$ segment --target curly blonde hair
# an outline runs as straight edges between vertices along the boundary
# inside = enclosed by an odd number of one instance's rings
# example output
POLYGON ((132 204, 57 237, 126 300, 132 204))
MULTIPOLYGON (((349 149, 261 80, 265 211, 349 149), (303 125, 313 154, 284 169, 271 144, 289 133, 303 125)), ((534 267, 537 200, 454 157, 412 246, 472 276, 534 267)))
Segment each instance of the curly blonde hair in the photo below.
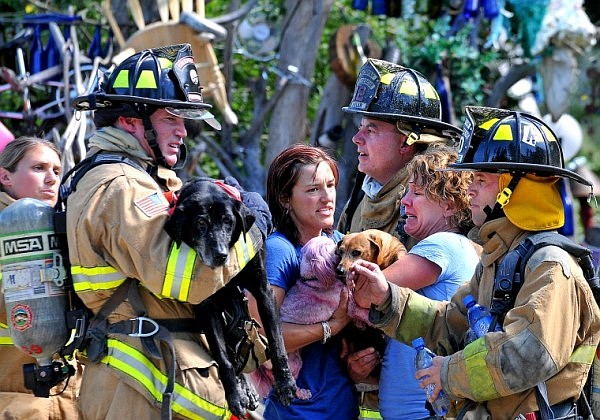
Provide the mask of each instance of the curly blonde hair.
POLYGON ((474 226, 469 204, 468 188, 473 178, 472 171, 461 171, 443 170, 450 164, 456 161, 458 156, 455 149, 441 144, 432 144, 424 153, 416 156, 406 165, 413 183, 424 190, 426 197, 430 200, 440 203, 449 203, 455 210, 454 214, 447 220, 448 224, 457 228, 460 233, 465 234, 474 226))

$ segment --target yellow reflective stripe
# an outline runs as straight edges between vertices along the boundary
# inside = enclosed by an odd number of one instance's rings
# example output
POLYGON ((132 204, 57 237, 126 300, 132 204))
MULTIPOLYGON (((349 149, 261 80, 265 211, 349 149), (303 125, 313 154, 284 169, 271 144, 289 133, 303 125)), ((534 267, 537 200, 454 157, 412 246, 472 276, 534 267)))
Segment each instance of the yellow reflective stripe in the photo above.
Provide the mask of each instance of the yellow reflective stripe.
POLYGON ((121 70, 120 70, 115 79, 113 83, 113 88, 128 88, 129 86, 129 70, 125 69, 121 70))
POLYGON ((479 127, 485 130, 489 130, 495 123, 499 121, 499 118, 493 118, 491 119, 486 121, 480 124, 479 127))
POLYGON ((438 99, 439 101, 439 97, 437 92, 431 84, 426 84, 422 86, 422 87, 425 94, 425 97, 429 99, 438 99))
POLYGON ((411 293, 404 310, 396 334, 398 340, 408 344, 417 337, 425 336, 433 322, 437 311, 438 302, 427 298, 417 293, 411 293))
MULTIPOLYGON (((108 354, 100 361, 126 375, 137 382, 159 402, 162 402, 162 395, 165 390, 167 382, 167 376, 156 367, 142 352, 127 344, 114 339, 107 339, 108 354)), ((228 418, 232 415, 226 408, 214 404, 202 398, 176 382, 173 393, 172 411, 186 417, 193 419, 221 419, 228 418)))
POLYGON ((360 407, 359 415, 359 419, 383 419, 379 411, 374 410, 362 407, 360 407))
POLYGON ((508 124, 501 124, 497 129, 495 133, 494 132, 493 140, 506 141, 512 141, 513 139, 512 127, 508 124))
POLYGON ((492 377, 486 365, 486 359, 488 352, 485 342, 484 337, 481 337, 466 346, 463 352, 465 359, 465 363, 467 372, 467 376, 473 395, 475 401, 486 401, 500 397, 494 386, 492 377))
POLYGON ((236 242, 233 247, 235 251, 240 271, 256 254, 256 250, 253 242, 251 237, 249 233, 243 233, 236 242))
POLYGON ((395 73, 386 73, 380 76, 380 82, 384 84, 389 85, 393 79, 395 75, 395 73))
POLYGON ((139 75, 135 88, 138 89, 142 88, 153 89, 157 89, 157 82, 153 70, 148 69, 146 70, 142 70, 139 75))
POLYGON ((158 59, 161 69, 168 69, 173 67, 173 62, 170 60, 164 57, 159 57, 158 59))
POLYGON ((399 93, 408 94, 406 95, 416 96, 418 93, 418 87, 416 83, 411 79, 406 79, 402 81, 402 82, 399 89, 399 93))
POLYGON ((543 125, 542 126, 541 128, 542 130, 546 136, 547 140, 550 142, 556 142, 558 141, 555 135, 547 126, 543 125))
POLYGON ((11 337, 10 338, 8 327, 5 323, 0 323, 0 345, 10 345, 12 346, 14 344, 11 337))
POLYGON ((126 278, 123 274, 119 272, 114 268, 109 266, 99 267, 91 267, 71 266, 71 272, 73 280, 74 290, 77 292, 103 290, 109 290, 114 289, 120 285, 126 278))
POLYGON ((197 255, 195 251, 184 243, 178 246, 173 241, 167 264, 166 275, 163 284, 161 295, 183 301, 187 301, 191 284, 194 266, 196 261, 197 255))
POLYGON ((597 347, 590 345, 581 345, 575 349, 570 358, 570 362, 575 363, 586 364, 591 365, 593 362, 597 347))

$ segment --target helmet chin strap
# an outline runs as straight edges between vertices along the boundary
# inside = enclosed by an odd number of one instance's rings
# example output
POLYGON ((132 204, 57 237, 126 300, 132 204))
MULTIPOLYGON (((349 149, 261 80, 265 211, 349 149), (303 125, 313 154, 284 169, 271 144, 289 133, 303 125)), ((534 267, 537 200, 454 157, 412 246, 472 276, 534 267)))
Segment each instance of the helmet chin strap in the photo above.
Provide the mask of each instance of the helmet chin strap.
POLYGON ((143 116, 141 117, 144 127, 144 134, 149 146, 154 153, 156 164, 160 165, 170 169, 172 167, 167 164, 158 144, 157 139, 157 133, 153 127, 150 119, 147 112, 142 112, 144 113, 139 113, 143 116))
POLYGON ((498 193, 496 201, 493 209, 489 206, 485 206, 483 210, 487 216, 485 222, 499 218, 504 216, 505 214, 503 210, 504 206, 509 203, 512 194, 518 183, 523 175, 522 173, 514 173, 509 183, 503 190, 498 193))

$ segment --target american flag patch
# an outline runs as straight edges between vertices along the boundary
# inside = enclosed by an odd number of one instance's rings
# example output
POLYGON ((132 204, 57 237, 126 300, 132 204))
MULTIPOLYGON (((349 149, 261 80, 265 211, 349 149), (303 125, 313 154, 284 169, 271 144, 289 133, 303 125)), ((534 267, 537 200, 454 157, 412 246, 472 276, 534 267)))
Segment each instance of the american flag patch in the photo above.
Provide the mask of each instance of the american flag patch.
POLYGON ((157 193, 153 193, 139 200, 134 201, 135 206, 139 208, 146 216, 151 217, 163 213, 167 213, 169 208, 168 203, 164 198, 162 194, 157 193))

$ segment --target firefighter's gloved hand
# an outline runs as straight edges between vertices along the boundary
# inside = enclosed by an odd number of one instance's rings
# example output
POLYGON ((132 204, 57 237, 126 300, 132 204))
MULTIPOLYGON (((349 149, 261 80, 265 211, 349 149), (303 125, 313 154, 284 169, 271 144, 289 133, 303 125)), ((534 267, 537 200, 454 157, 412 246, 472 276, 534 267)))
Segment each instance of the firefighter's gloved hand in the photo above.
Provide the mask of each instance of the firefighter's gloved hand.
POLYGON ((256 218, 256 224, 266 238, 273 230, 271 213, 267 204, 264 200, 261 195, 256 192, 249 191, 245 191, 234 177, 229 176, 224 179, 225 184, 232 186, 239 190, 241 195, 242 201, 252 212, 256 218))

